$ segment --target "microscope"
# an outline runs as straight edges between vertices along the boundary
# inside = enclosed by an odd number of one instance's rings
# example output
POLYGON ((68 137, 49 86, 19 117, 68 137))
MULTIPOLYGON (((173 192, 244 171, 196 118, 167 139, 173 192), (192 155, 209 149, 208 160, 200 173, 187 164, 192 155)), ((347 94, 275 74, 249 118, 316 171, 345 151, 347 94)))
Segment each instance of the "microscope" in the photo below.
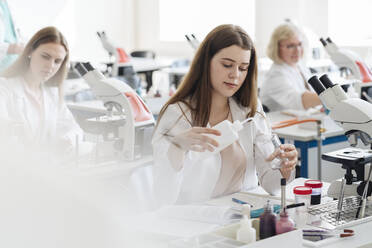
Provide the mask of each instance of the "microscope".
POLYGON ((351 79, 355 79, 359 80, 364 83, 372 81, 372 72, 366 64, 358 55, 351 51, 344 49, 339 48, 329 37, 326 39, 320 38, 320 40, 325 49, 330 56, 331 60, 340 68, 341 74, 345 74, 351 79))
POLYGON ((86 129, 85 131, 103 136, 104 142, 101 142, 99 149, 104 153, 116 158, 126 160, 133 160, 137 158, 137 149, 141 153, 145 153, 142 150, 146 142, 143 136, 145 129, 154 127, 155 122, 152 114, 147 106, 131 87, 124 82, 114 78, 106 78, 101 72, 96 69, 88 62, 86 63, 76 63, 75 68, 88 84, 96 98, 101 101, 106 109, 106 115, 88 119, 84 121, 86 129))
MULTIPOLYGON (((359 98, 349 98, 339 84, 333 84, 326 74, 321 77, 313 76, 308 81, 320 98, 325 107, 330 111, 329 116, 339 125, 343 128, 350 144, 352 147, 324 154, 322 154, 322 159, 333 162, 342 164, 342 168, 346 170, 345 179, 346 183, 345 188, 338 180, 332 183, 328 191, 329 197, 338 198, 336 192, 345 190, 345 195, 362 195, 367 181, 369 182, 369 178, 365 179, 365 165, 372 162, 372 150, 368 149, 360 149, 355 147, 360 139, 365 146, 372 146, 372 104, 359 98), (355 171, 356 176, 353 175, 352 171, 355 171)), ((368 187, 368 193, 370 196, 372 187, 368 187)))
POLYGON ((187 41, 193 49, 195 51, 197 50, 200 44, 200 42, 196 37, 194 34, 187 35, 186 33, 185 37, 187 41))

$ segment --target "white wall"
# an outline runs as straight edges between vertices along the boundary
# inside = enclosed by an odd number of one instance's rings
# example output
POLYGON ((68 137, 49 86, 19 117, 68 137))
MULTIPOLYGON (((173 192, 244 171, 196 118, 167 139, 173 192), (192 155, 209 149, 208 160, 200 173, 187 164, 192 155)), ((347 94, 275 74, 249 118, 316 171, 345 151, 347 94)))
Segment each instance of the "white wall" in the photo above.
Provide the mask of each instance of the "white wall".
MULTIPOLYGON (((288 18, 300 26, 307 27, 319 36, 323 36, 327 35, 327 0, 315 0, 311 1, 305 0, 283 0, 279 1, 271 0, 256 0, 256 38, 255 42, 260 57, 265 56, 265 51, 271 34, 275 27, 284 22, 284 20, 288 18)), ((321 45, 319 41, 319 45, 321 45)))
POLYGON ((99 59, 103 57, 107 58, 107 53, 103 48, 95 32, 104 30, 110 39, 118 46, 123 48, 127 51, 129 51, 133 48, 135 40, 134 32, 134 27, 133 0, 107 0, 103 1, 81 0, 76 0, 76 32, 79 38, 74 51, 79 58, 86 58, 99 59))
MULTIPOLYGON (((135 8, 136 15, 135 19, 136 27, 136 49, 148 49, 155 50, 159 54, 167 56, 172 56, 191 57, 193 53, 192 49, 186 42, 160 42, 158 37, 159 37, 159 0, 136 0, 136 10, 135 8)), ((176 11, 183 11, 181 10, 173 10, 176 11)))
MULTIPOLYGON (((104 29, 117 46, 123 47, 128 52, 138 49, 151 49, 161 56, 192 57, 193 51, 186 41, 182 42, 159 42, 159 0, 34 0, 8 0, 10 5, 23 34, 28 38, 40 28, 49 25, 54 25, 60 28, 67 38, 70 44, 73 59, 79 59, 93 61, 100 61, 107 60, 108 56, 96 35, 97 31, 104 29)), ((250 34, 255 37, 255 43, 260 57, 265 56, 265 51, 270 35, 274 28, 288 18, 300 25, 308 28, 316 34, 312 42, 319 45, 318 36, 328 36, 328 0, 256 0, 256 19, 255 34, 250 34)), ((363 56, 370 55, 371 51, 366 48, 360 49, 355 51, 363 56)), ((206 21, 208 21, 208 11, 213 11, 212 6, 206 13, 206 21)), ((182 11, 182 9, 176 9, 173 11, 182 11)), ((226 4, 233 4, 233 2, 226 2, 226 4)), ((236 11, 241 11, 237 6, 236 11)))
MULTIPOLYGON (((327 7, 328 5, 326 0, 315 0, 311 1, 305 0, 256 0, 256 25, 255 42, 258 50, 259 56, 265 56, 265 49, 271 33, 275 27, 284 21, 284 19, 289 18, 298 24, 303 25, 314 31, 318 35, 327 35, 327 7)), ((193 51, 186 42, 160 42, 158 39, 159 25, 158 0, 136 0, 136 40, 135 44, 137 49, 154 49, 157 53, 169 56, 192 56, 193 51)), ((208 21, 208 11, 213 11, 213 7, 209 10, 206 10, 206 21, 208 21)), ((173 11, 183 11, 179 9, 173 11)), ((238 12, 240 8, 236 8, 238 12)))
POLYGON ((107 53, 103 48, 96 34, 97 31, 105 30, 108 36, 119 46, 128 51, 133 49, 135 42, 134 5, 135 0, 49 0, 10 0, 9 3, 16 21, 27 41, 36 31, 43 27, 52 25, 58 27, 66 37, 70 46, 72 59, 79 59, 93 61, 109 60, 107 53))

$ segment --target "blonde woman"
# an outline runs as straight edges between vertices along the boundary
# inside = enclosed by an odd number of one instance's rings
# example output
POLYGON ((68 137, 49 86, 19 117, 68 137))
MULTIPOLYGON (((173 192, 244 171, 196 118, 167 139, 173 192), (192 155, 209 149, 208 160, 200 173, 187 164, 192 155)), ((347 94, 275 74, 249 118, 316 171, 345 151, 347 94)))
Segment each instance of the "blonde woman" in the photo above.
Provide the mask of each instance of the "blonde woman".
POLYGON ((288 23, 279 26, 273 31, 267 50, 267 55, 273 62, 272 66, 265 76, 262 86, 260 89, 260 97, 264 105, 267 106, 270 111, 279 111, 285 109, 290 109, 303 110, 322 104, 316 93, 312 91, 311 86, 307 84, 307 79, 311 76, 310 71, 303 65, 302 61, 304 54, 303 36, 297 27, 292 24, 288 23))
POLYGON ((280 178, 284 177, 290 180, 293 176, 293 170, 297 161, 297 152, 294 146, 288 144, 282 145, 284 152, 282 156, 288 158, 280 170, 271 170, 270 161, 279 153, 274 153, 268 158, 264 158, 256 148, 256 138, 262 135, 271 133, 260 103, 257 98, 257 63, 256 52, 252 41, 246 32, 238 26, 230 25, 221 25, 212 30, 206 37, 197 50, 189 71, 177 91, 161 110, 153 139, 154 157, 155 162, 154 171, 155 192, 160 204, 197 202, 243 190, 255 188, 260 184, 268 193, 275 194, 279 192, 280 184, 280 178), (254 121, 245 127, 239 134, 239 140, 235 142, 220 152, 203 160, 198 159, 198 153, 207 150, 212 151, 219 145, 212 136, 221 134, 212 127, 224 120, 243 120, 248 117, 253 117, 254 121))

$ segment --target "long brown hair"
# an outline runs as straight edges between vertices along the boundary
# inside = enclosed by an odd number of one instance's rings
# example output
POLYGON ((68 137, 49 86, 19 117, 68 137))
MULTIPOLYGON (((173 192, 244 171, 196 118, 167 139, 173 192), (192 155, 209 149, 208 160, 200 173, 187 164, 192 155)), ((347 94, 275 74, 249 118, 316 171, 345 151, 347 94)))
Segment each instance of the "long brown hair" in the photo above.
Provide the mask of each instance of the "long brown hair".
POLYGON ((168 106, 175 103, 182 102, 188 106, 191 112, 192 120, 192 125, 205 127, 208 122, 211 109, 212 93, 212 87, 210 73, 210 63, 214 55, 224 48, 236 45, 243 49, 251 51, 251 55, 247 75, 241 87, 233 96, 240 106, 251 108, 248 117, 254 117, 257 107, 257 60, 255 48, 251 39, 247 33, 240 27, 235 25, 220 25, 212 30, 206 37, 200 45, 194 57, 189 71, 186 75, 176 92, 162 108, 159 114, 158 123, 168 106))
POLYGON ((37 49, 40 45, 48 43, 54 43, 62 45, 66 51, 66 55, 59 69, 54 76, 49 79, 44 84, 48 86, 58 86, 60 102, 63 98, 62 84, 67 74, 67 67, 69 59, 69 50, 67 42, 63 35, 57 28, 50 26, 51 27, 46 27, 40 30, 36 33, 33 36, 28 42, 25 47, 22 53, 13 64, 4 71, 1 76, 8 78, 22 76, 27 72, 30 66, 30 61, 29 57, 33 51, 37 49))

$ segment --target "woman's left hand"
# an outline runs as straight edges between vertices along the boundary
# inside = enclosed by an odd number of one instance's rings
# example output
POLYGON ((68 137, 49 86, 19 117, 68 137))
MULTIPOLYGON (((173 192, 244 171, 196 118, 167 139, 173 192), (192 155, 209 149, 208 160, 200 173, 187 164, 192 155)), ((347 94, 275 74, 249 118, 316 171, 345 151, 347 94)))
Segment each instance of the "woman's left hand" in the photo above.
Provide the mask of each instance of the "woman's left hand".
POLYGON ((283 152, 278 156, 281 158, 287 158, 287 160, 282 160, 281 168, 280 169, 282 176, 288 180, 291 174, 292 170, 294 170, 298 160, 298 153, 294 145, 290 144, 282 144, 280 147, 280 148, 283 152))

